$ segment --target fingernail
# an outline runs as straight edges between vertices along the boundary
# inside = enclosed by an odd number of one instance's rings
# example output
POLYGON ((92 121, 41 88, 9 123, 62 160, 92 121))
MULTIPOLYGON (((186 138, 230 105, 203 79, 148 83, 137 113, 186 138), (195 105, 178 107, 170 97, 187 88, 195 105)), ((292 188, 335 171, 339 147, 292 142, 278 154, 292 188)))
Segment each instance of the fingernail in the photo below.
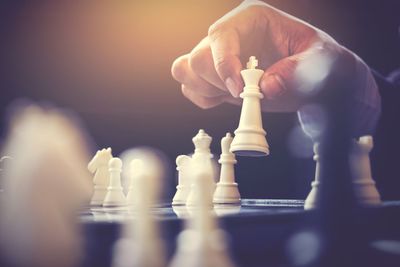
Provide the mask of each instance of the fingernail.
POLYGON ((275 74, 269 74, 262 80, 260 86, 262 91, 265 95, 267 98, 272 99, 276 98, 283 94, 286 89, 282 79, 279 75, 275 74))
POLYGON ((234 80, 230 77, 229 77, 225 80, 225 84, 229 91, 235 98, 239 97, 239 92, 238 87, 234 80))

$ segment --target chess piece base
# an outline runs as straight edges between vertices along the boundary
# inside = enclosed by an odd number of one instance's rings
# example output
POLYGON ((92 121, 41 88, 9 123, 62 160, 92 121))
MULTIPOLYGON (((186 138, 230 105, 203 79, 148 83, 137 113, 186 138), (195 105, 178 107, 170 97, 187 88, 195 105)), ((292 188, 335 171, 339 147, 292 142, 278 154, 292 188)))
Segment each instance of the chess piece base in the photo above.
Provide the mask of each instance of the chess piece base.
POLYGON ((190 191, 190 188, 187 188, 183 186, 177 186, 177 191, 174 197, 173 198, 172 205, 185 205, 190 191))
POLYGON ((236 183, 218 183, 214 194, 213 203, 216 204, 240 204, 241 200, 240 195, 238 188, 238 184, 236 183))
POLYGON ((90 203, 91 206, 100 206, 102 205, 107 193, 107 188, 105 187, 95 187, 95 189, 92 197, 90 203))
POLYGON ((106 207, 124 206, 128 203, 126 203, 125 195, 123 194, 122 187, 118 189, 108 189, 108 191, 103 203, 103 206, 106 207))

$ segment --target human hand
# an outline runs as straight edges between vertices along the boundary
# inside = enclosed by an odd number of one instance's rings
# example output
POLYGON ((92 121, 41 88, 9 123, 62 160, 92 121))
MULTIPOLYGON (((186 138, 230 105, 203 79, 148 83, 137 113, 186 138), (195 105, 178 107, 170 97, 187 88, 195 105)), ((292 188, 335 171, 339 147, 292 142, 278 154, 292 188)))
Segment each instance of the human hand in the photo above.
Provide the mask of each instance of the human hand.
POLYGON ((182 84, 182 93, 190 100, 201 108, 210 108, 225 102, 237 104, 242 103, 238 97, 243 87, 243 82, 240 76, 242 68, 241 59, 245 61, 251 54, 259 58, 260 66, 265 72, 260 82, 261 90, 265 97, 262 101, 262 110, 273 112, 290 112, 297 111, 321 89, 332 87, 328 83, 339 79, 340 83, 359 91, 359 101, 371 107, 376 118, 371 120, 376 122, 380 108, 380 100, 376 85, 369 69, 356 55, 340 45, 326 33, 294 17, 272 7, 260 1, 244 1, 243 3, 210 26, 208 34, 191 52, 176 59, 172 67, 172 74, 175 79, 182 84))

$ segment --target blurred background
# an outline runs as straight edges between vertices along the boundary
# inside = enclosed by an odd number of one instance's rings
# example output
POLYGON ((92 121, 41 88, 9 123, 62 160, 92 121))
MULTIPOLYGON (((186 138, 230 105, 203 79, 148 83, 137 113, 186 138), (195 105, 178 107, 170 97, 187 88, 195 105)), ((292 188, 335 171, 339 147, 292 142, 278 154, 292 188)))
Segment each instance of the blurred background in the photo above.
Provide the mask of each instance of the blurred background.
MULTIPOLYGON (((211 0, 83 1, 40 1, 2 0, 0 4, 0 127, 3 140, 7 127, 7 106, 20 97, 71 109, 82 119, 95 143, 94 149, 111 146, 115 156, 127 149, 136 146, 150 146, 161 150, 168 156, 171 178, 167 184, 170 195, 175 185, 174 162, 176 155, 192 153, 193 149, 191 139, 201 127, 213 137, 212 150, 218 158, 220 151, 220 139, 227 131, 234 132, 239 121, 240 107, 224 105, 208 110, 197 108, 181 95, 179 84, 172 79, 170 72, 171 64, 175 58, 190 51, 207 33, 208 27, 221 16, 242 2, 233 0, 211 0)), ((355 0, 351 1, 275 0, 268 3, 305 20, 327 32, 344 45, 354 51, 373 68, 384 75, 399 67, 400 57, 399 41, 400 5, 398 0, 355 0)), ((305 198, 310 189, 310 183, 314 176, 314 164, 312 160, 311 142, 299 130, 296 114, 264 114, 264 124, 271 149, 271 155, 265 158, 240 158, 236 170, 243 198, 305 198)), ((384 198, 393 198, 397 195, 390 189, 393 184, 380 177, 375 177, 384 198)))

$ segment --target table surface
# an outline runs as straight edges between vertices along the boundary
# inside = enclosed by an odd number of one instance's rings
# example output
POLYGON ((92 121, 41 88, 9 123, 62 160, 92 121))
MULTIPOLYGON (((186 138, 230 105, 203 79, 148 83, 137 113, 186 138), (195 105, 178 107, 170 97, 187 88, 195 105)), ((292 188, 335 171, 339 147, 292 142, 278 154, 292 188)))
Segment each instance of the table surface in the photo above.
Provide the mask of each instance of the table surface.
MULTIPOLYGON (((289 266, 286 248, 288 240, 297 233, 312 228, 318 215, 316 211, 304 211, 303 206, 304 202, 300 200, 274 199, 243 199, 240 206, 225 205, 215 206, 214 211, 218 217, 219 225, 229 236, 229 249, 232 257, 239 267, 244 266, 248 267, 269 266, 289 266)), ((385 266, 399 266, 400 258, 400 201, 388 201, 377 207, 363 208, 356 219, 356 227, 365 233, 364 238, 369 241, 368 245, 376 247, 367 262, 372 266, 377 262, 387 261, 385 266), (399 247, 393 249, 393 243, 399 247)), ((82 266, 110 266, 111 262, 113 245, 120 236, 121 225, 135 219, 135 210, 128 208, 111 208, 93 207, 81 211, 80 219, 83 226, 86 243, 86 248, 85 258, 82 266)), ((190 212, 185 206, 173 207, 169 204, 164 204, 152 209, 152 213, 159 222, 163 239, 166 245, 168 257, 172 256, 176 247, 176 238, 185 225, 184 222, 190 212)))

